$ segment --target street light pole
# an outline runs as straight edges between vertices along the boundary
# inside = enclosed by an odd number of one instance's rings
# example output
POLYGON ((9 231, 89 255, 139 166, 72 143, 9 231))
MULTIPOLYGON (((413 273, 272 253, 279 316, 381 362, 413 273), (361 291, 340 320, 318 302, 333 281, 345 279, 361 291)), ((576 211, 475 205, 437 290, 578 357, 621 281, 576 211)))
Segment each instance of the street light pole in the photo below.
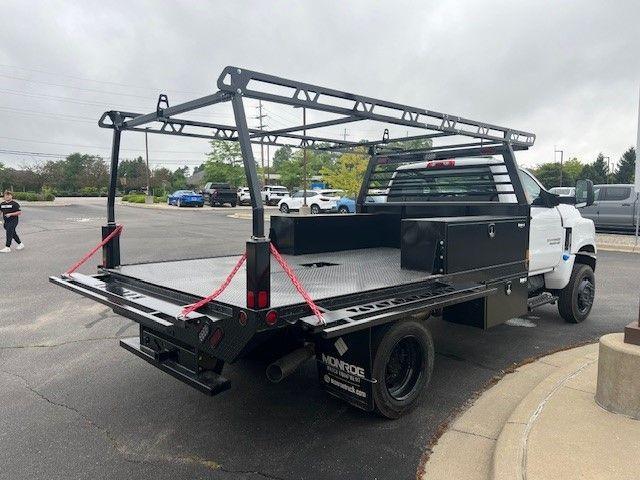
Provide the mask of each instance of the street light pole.
POLYGON ((150 171, 149 164, 148 143, 148 128, 145 128, 145 150, 146 158, 147 180, 147 186, 146 193, 148 198, 151 195, 150 190, 151 192, 150 181, 150 171))
POLYGON ((610 183, 611 173, 610 160, 610 156, 602 156, 604 157, 602 158, 607 160, 607 179, 606 183, 608 184, 610 183))
MULTIPOLYGON (((307 183, 307 155, 306 140, 303 140, 304 144, 303 145, 303 206, 307 208, 307 191, 306 187, 307 183)), ((303 107, 303 126, 305 127, 303 130, 303 135, 306 139, 306 107, 303 107)))
POLYGON ((560 187, 564 186, 563 185, 563 157, 564 151, 562 150, 558 150, 554 148, 554 161, 556 153, 560 153, 560 187))

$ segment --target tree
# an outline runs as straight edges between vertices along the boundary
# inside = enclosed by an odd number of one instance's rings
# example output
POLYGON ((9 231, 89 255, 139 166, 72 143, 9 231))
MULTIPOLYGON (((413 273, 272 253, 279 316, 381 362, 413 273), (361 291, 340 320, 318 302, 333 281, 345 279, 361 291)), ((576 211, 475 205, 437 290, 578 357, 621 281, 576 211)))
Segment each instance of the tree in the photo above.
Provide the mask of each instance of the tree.
POLYGON ((279 148, 274 152, 272 167, 278 173, 281 165, 291 160, 292 152, 292 148, 289 146, 283 146, 279 148))
POLYGON ((591 166, 592 166, 592 176, 590 179, 596 184, 600 184, 607 183, 608 178, 609 174, 609 169, 607 164, 602 153, 599 153, 596 159, 591 166))
POLYGON ((127 192, 134 190, 143 190, 147 184, 147 170, 146 163, 140 156, 133 160, 124 160, 120 163, 118 171, 119 175, 119 181, 122 188, 127 192))
POLYGON ((630 147, 621 157, 619 161, 617 169, 614 175, 616 183, 634 183, 635 173, 636 152, 634 147, 630 147))
POLYGON ((363 148, 357 148, 352 152, 346 153, 340 156, 334 165, 322 167, 321 172, 325 181, 334 188, 343 190, 350 195, 356 195, 359 190, 361 184, 368 164, 368 157, 363 148))
POLYGON ((207 155, 209 161, 218 162, 234 165, 238 163, 242 164, 242 155, 239 143, 234 141, 214 140, 210 141, 211 150, 207 155))
POLYGON ((302 164, 294 158, 290 158, 289 160, 284 162, 279 165, 278 173, 280 174, 280 183, 284 186, 291 190, 297 187, 300 187, 302 183, 302 164))
POLYGON ((189 174, 189 167, 185 166, 176 169, 171 176, 171 185, 173 189, 182 189, 186 188, 186 180, 189 174))
POLYGON ((392 142, 384 146, 395 148, 403 150, 416 150, 430 148, 432 145, 432 139, 427 138, 425 139, 416 139, 398 142, 392 142))
POLYGON ((234 165, 214 160, 207 160, 204 165, 205 179, 206 182, 223 182, 228 183, 233 186, 237 186, 242 185, 245 176, 243 167, 239 165, 234 165))

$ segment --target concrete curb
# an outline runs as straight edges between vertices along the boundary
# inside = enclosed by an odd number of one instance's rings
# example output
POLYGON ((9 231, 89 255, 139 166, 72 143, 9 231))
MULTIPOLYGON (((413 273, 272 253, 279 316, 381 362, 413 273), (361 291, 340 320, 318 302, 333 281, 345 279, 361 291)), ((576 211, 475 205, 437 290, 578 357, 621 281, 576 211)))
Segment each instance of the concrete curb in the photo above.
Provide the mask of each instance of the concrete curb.
POLYGON ((605 244, 597 244, 597 249, 605 251, 613 251, 631 253, 640 253, 640 245, 636 246, 632 245, 605 244))
POLYGON ((595 359, 586 356, 573 361, 554 372, 543 380, 524 397, 509 417, 498 437, 493 457, 492 476, 493 480, 526 480, 527 455, 529 435, 538 418, 551 398, 570 380, 596 361, 595 359))
POLYGON ((20 203, 22 207, 46 207, 50 208, 59 207, 68 207, 72 205, 71 203, 61 203, 38 201, 33 202, 23 201, 18 202, 20 203))

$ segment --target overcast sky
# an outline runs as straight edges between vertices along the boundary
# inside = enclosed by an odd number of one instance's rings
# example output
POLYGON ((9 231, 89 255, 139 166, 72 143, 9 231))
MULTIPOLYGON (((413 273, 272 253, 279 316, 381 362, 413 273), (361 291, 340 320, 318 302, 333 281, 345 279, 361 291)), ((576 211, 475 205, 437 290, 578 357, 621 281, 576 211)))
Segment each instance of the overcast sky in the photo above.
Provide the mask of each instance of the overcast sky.
MULTIPOLYGON (((102 111, 116 108, 143 112, 154 111, 158 92, 168 93, 171 104, 214 91, 217 77, 224 66, 234 65, 375 97, 490 122, 537 133, 536 145, 518 156, 520 163, 530 166, 553 159, 554 146, 588 163, 601 151, 615 160, 636 141, 640 56, 640 1, 455 1, 235 1, 47 1, 3 0, 0 30, 0 162, 14 166, 46 160, 44 154, 65 155, 75 150, 107 156, 111 132, 97 128, 96 121, 102 111), (6 151, 35 153, 14 155, 6 151)), ((153 165, 199 164, 207 148, 206 141, 150 136, 150 155, 153 165)), ((124 135, 122 157, 143 154, 143 135, 124 135)), ((276 129, 295 120, 292 114, 266 108, 268 126, 276 129)), ((346 128, 350 139, 357 140, 371 134, 355 125, 346 128)), ((223 122, 224 112, 209 117, 223 122)), ((256 115, 254 104, 249 104, 248 115, 256 115)))

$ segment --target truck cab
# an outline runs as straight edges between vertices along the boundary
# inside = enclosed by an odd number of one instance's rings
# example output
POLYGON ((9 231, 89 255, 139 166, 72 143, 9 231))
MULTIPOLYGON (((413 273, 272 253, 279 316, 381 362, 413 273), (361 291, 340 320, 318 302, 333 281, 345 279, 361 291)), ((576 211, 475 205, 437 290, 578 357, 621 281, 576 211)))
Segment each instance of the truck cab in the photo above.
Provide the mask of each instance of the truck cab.
MULTIPOLYGON (((530 210, 528 263, 529 301, 530 308, 557 302, 561 316, 569 322, 578 323, 587 317, 592 307, 595 288, 596 247, 594 222, 580 214, 580 208, 590 208, 594 200, 593 187, 589 181, 580 181, 575 194, 581 202, 575 203, 575 197, 568 202, 557 195, 550 193, 532 173, 525 169, 517 169, 530 210)), ((493 201, 504 204, 511 204, 516 202, 505 164, 501 159, 489 155, 433 161, 424 161, 400 166, 393 174, 385 193, 387 202, 399 203, 428 199, 432 202, 456 200, 461 201, 493 201)))

